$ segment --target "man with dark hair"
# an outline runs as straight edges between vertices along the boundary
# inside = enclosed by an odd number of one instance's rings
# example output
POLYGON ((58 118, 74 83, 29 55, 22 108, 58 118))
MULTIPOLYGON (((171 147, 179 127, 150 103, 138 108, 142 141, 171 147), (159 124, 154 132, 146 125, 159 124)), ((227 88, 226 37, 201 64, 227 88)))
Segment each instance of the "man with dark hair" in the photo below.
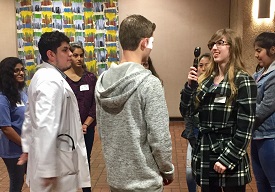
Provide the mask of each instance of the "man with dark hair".
POLYGON ((64 192, 76 192, 77 188, 90 187, 90 178, 82 127, 79 114, 77 101, 74 93, 65 79, 65 75, 63 72, 71 67, 72 58, 71 60, 72 53, 69 49, 69 38, 59 31, 43 33, 38 44, 39 51, 44 62, 32 78, 28 91, 29 100, 25 116, 22 133, 22 143, 23 153, 19 159, 18 164, 24 164, 28 158, 27 175, 27 183, 30 187, 31 192, 49 192, 53 191, 64 192))
POLYGON ((119 30, 119 37, 121 46, 123 50, 123 56, 119 65, 113 63, 110 68, 101 75, 98 79, 95 92, 97 105, 97 124, 101 138, 107 171, 107 179, 112 192, 142 192, 146 191, 155 192, 163 192, 163 185, 169 185, 173 180, 174 167, 172 163, 172 153, 171 138, 169 130, 169 118, 162 85, 159 79, 141 65, 141 61, 148 57, 153 47, 153 35, 156 25, 141 15, 131 15, 122 21, 119 30))

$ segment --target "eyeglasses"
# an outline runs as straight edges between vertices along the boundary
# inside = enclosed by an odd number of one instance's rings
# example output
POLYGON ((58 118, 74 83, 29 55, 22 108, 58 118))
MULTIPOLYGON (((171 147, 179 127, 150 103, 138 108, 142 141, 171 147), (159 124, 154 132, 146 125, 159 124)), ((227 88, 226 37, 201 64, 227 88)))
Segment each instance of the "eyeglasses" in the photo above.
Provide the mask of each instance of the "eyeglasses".
POLYGON ((213 50, 212 49, 214 46, 215 44, 218 48, 219 47, 226 45, 229 45, 229 43, 223 40, 217 40, 219 41, 209 43, 208 46, 209 50, 213 50))
POLYGON ((14 74, 18 75, 19 73, 20 75, 20 71, 21 72, 25 73, 26 69, 24 68, 19 69, 21 68, 15 68, 14 70, 14 74))

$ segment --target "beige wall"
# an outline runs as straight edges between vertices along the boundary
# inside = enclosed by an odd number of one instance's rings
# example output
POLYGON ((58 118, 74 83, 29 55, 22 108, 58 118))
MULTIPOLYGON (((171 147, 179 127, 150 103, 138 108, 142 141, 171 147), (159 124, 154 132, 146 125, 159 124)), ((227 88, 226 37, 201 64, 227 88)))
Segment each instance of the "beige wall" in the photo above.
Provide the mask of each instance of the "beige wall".
POLYGON ((231 28, 239 32, 239 33, 243 38, 243 57, 246 64, 247 70, 252 74, 254 73, 257 63, 257 61, 254 56, 254 49, 253 44, 256 36, 262 32, 267 31, 273 32, 275 30, 274 13, 274 6, 275 0, 271 0, 272 4, 272 11, 271 15, 272 19, 257 19, 257 4, 258 0, 249 0, 243 1, 235 0, 231 0, 231 7, 230 24, 231 28))
POLYGON ((230 28, 234 30, 242 37, 243 35, 243 5, 244 5, 243 1, 233 0, 231 0, 230 20, 230 28))
POLYGON ((0 29, 0 37, 1 47, 0 56, 0 60, 8 56, 17 56, 17 52, 16 47, 17 47, 16 36, 16 26, 15 9, 15 5, 14 0, 0 0, 0 24, 1 22, 0 29))
MULTIPOLYGON (((188 71, 193 61, 193 51, 196 46, 202 46, 202 52, 207 52, 208 50, 206 46, 207 42, 211 36, 217 29, 229 26, 237 31, 243 37, 244 45, 244 59, 250 72, 254 71, 257 62, 254 58, 253 42, 258 33, 265 31, 270 31, 275 30, 274 21, 269 23, 254 19, 252 14, 253 0, 247 0, 243 1, 237 0, 194 0, 190 1, 180 0, 174 0, 170 1, 164 0, 119 0, 119 14, 120 20, 131 14, 141 14, 156 23, 157 27, 155 34, 154 48, 151 54, 154 64, 159 74, 164 81, 164 85, 170 117, 181 117, 178 110, 179 104, 179 93, 186 80, 188 71)), ((16 33, 14 0, 0 0, 0 21, 2 24, 0 28, 1 33, 0 40, 3 48, 0 52, 0 60, 7 56, 17 56, 16 43, 16 33)))
POLYGON ((193 52, 196 46, 202 46, 202 53, 209 51, 206 45, 213 33, 220 28, 229 27, 229 22, 230 0, 194 0, 190 1, 180 0, 174 0, 170 1, 164 0, 119 0, 119 16, 121 21, 127 16, 131 14, 141 14, 143 15, 153 22, 155 22, 157 27, 154 35, 155 39, 154 43, 154 47, 151 53, 152 60, 157 71, 164 82, 164 86, 170 117, 180 117, 179 108, 180 96, 180 92, 187 79, 187 75, 189 71, 189 67, 193 64, 194 57, 193 52))
MULTIPOLYGON (((274 17, 272 18, 274 19, 258 19, 255 17, 257 14, 253 16, 252 12, 254 3, 258 1, 255 0, 245 0, 246 4, 243 8, 243 15, 244 13, 243 22, 243 45, 244 43, 243 51, 243 55, 247 64, 247 67, 251 74, 252 73, 254 72, 257 64, 257 61, 254 56, 254 50, 253 43, 257 35, 261 33, 261 32, 268 31, 272 32, 275 30, 274 17)), ((273 7, 274 9, 274 4, 273 7)))

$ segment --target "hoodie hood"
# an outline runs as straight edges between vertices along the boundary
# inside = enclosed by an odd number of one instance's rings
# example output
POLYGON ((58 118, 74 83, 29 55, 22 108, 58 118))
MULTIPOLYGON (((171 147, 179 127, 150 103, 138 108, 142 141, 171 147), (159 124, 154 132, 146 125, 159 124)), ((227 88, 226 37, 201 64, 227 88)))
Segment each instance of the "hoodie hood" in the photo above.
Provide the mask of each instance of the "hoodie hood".
POLYGON ((130 62, 126 62, 118 65, 114 63, 112 63, 109 69, 99 76, 96 86, 95 92, 97 101, 100 106, 106 111, 112 112, 122 109, 125 103, 128 99, 135 91, 138 87, 151 73, 150 71, 146 69, 141 65, 137 63, 130 62))

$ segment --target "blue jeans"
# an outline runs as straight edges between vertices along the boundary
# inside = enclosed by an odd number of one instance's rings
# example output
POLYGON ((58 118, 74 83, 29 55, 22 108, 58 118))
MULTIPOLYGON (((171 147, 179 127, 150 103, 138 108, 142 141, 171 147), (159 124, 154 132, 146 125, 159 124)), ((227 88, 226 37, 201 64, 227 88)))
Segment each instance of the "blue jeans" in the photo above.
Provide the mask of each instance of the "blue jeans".
POLYGON ((192 148, 189 142, 188 143, 187 151, 186 164, 186 180, 188 188, 188 191, 191 192, 196 192, 196 182, 192 172, 191 164, 192 160, 192 148))
MULTIPOLYGON (((90 171, 90 158, 93 144, 94 140, 94 131, 95 131, 94 127, 90 127, 87 130, 87 132, 84 136, 85 143, 86 147, 87 157, 88 159, 89 169, 90 171)), ((89 187, 85 188, 82 188, 82 191, 85 192, 91 192, 91 188, 89 187)))
POLYGON ((275 138, 271 138, 273 139, 269 139, 253 140, 251 142, 251 152, 252 166, 256 181, 258 191, 261 192, 275 192, 275 138))
POLYGON ((10 180, 10 188, 9 192, 21 192, 24 181, 24 176, 26 169, 26 164, 22 165, 17 165, 18 159, 19 158, 3 158, 3 160, 7 168, 10 180))

